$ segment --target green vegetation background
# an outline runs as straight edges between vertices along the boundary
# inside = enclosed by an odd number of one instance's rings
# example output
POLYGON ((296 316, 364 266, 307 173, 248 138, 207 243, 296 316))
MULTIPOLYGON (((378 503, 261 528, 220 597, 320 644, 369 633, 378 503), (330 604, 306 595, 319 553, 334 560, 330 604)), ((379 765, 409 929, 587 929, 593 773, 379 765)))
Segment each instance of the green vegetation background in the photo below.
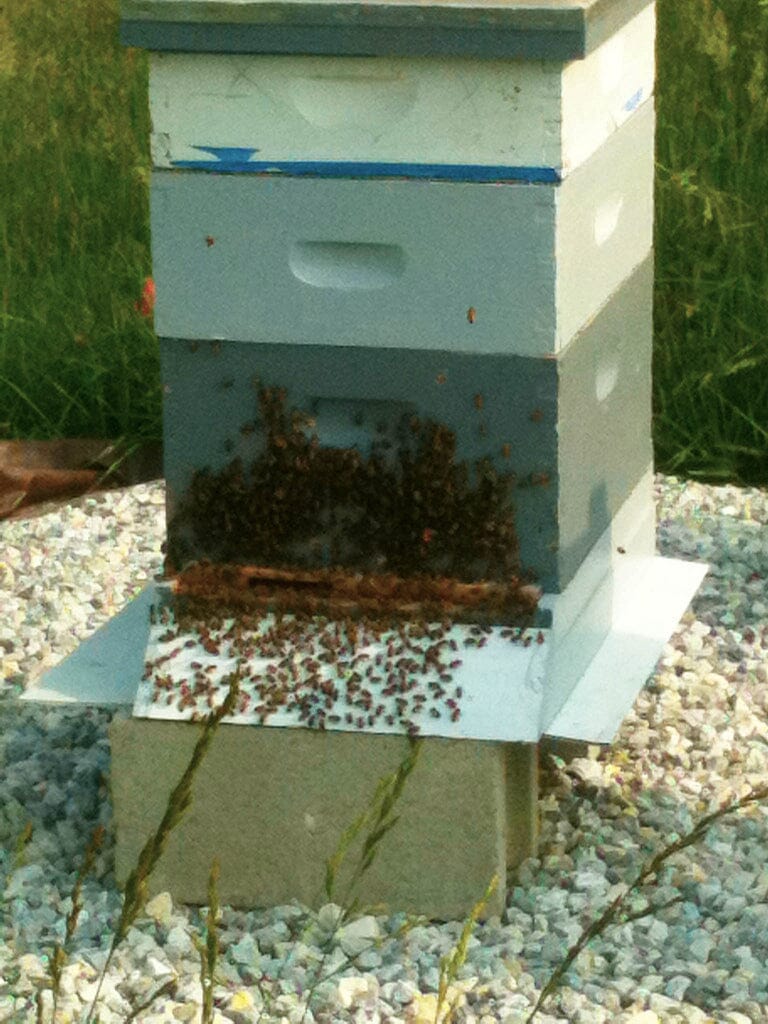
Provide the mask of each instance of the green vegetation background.
MULTIPOLYGON (((148 209, 149 152, 145 54, 119 47, 117 0, 8 0, 0 9, 0 234, 0 437, 46 438, 84 436, 148 440, 161 438, 159 358, 151 323, 135 309, 150 268, 148 209)), ((659 0, 654 437, 658 469, 708 480, 768 484, 768 11, 763 0, 659 0)))

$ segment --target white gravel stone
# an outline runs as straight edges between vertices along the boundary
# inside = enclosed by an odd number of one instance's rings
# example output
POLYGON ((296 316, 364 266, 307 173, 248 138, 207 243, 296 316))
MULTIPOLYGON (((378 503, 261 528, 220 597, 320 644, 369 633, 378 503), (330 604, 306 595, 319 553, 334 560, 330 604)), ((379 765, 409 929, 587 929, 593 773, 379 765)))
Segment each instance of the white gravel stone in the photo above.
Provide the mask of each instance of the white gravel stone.
POLYGON ((691 983, 691 978, 686 975, 681 974, 677 974, 667 980, 664 990, 665 994, 676 1001, 682 1001, 691 983))
POLYGON ((188 930, 182 925, 176 925, 168 931, 164 944, 164 948, 169 957, 174 961, 186 958, 191 958, 197 953, 188 930))
POLYGON ((145 906, 145 913, 157 923, 163 925, 168 925, 173 917, 173 904, 171 896, 168 892, 161 892, 147 902, 145 906))
MULTIPOLYGON (((720 488, 658 477, 659 550, 666 555, 708 560, 713 567, 615 740, 598 758, 573 759, 542 794, 540 851, 521 867, 500 922, 477 928, 461 973, 477 990, 463 1010, 469 1022, 523 1021, 562 953, 655 852, 725 801, 739 797, 768 778, 768 495, 759 489, 720 488)), ((14 695, 117 610, 159 571, 164 533, 163 487, 158 483, 80 500, 43 517, 0 522, 0 843, 10 850, 28 819, 35 826, 26 867, 11 873, 6 890, 7 923, 0 937, 0 971, 13 990, 0 990, 0 1021, 35 1024, 34 993, 47 968, 43 956, 57 937, 87 838, 98 823, 107 826, 105 845, 84 888, 84 906, 70 956, 83 975, 67 969, 65 985, 83 1005, 94 992, 94 970, 102 967, 121 903, 111 872, 113 852, 109 795, 108 711, 15 704, 14 695)), ((758 804, 714 825, 704 841, 678 854, 633 908, 656 895, 651 914, 597 937, 570 969, 564 1003, 548 1003, 536 1024, 569 1018, 576 1024, 727 1021, 731 1024, 768 1019, 768 867, 768 808, 758 804)), ((316 913, 288 904, 251 913, 222 908, 220 971, 227 996, 215 1013, 219 1024, 241 1024, 226 999, 241 991, 259 1007, 259 985, 275 987, 274 1017, 298 1024, 316 971, 348 967, 350 955, 376 984, 355 996, 362 979, 336 975, 319 987, 314 1006, 339 1024, 370 1020, 407 1021, 417 996, 437 989, 440 960, 457 942, 461 923, 426 924, 393 941, 396 919, 369 915, 342 928, 339 943, 323 963, 322 944, 336 926, 339 908, 328 904, 316 913)), ((190 937, 202 928, 197 911, 155 897, 113 960, 102 993, 103 1024, 121 1024, 134 1004, 176 970, 179 976, 175 995, 142 1016, 142 1021, 199 1020, 199 961, 190 937)), ((0 880, 9 867, 0 857, 0 880)))
POLYGON ((259 948, 255 939, 252 935, 246 933, 238 942, 230 946, 228 950, 228 957, 236 963, 245 965, 252 964, 259 958, 259 948))
POLYGON ((378 996, 380 987, 378 981, 371 975, 359 977, 353 976, 340 979, 337 986, 337 992, 341 1006, 346 1009, 358 1004, 374 1002, 378 996))
POLYGON ((355 920, 344 926, 338 933, 338 941, 346 956, 353 957, 370 948, 381 935, 380 927, 375 917, 367 915, 355 920))

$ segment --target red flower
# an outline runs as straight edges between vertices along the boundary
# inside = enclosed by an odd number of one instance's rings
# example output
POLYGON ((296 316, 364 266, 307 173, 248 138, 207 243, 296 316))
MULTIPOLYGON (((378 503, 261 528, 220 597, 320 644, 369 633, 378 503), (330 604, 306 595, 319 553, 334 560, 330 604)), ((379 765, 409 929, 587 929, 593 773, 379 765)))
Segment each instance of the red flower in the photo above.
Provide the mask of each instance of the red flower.
POLYGON ((423 531, 422 536, 422 540, 424 544, 429 544, 433 538, 435 532, 432 528, 426 527, 423 531))
POLYGON ((154 308, 156 296, 156 290, 153 278, 149 277, 145 280, 142 292, 141 300, 135 303, 135 309, 144 317, 151 317, 154 308))

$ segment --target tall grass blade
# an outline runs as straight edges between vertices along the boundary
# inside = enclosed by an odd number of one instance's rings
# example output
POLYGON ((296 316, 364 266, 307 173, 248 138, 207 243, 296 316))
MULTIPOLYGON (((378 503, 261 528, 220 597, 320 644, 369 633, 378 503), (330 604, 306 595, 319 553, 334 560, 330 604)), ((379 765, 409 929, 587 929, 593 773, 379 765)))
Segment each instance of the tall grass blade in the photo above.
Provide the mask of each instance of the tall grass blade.
MULTIPOLYGON (((131 1024, 136 1020, 141 1021, 141 1016, 152 1004, 157 999, 163 995, 168 995, 172 996, 176 992, 178 983, 176 978, 170 978, 164 982, 156 989, 144 1000, 130 1011, 125 1019, 124 1024, 131 1024)), ((94 1024, 99 1024, 97 1020, 94 1024)))
POLYGON ((141 912, 146 902, 148 881, 163 853, 171 833, 181 821, 192 801, 192 785, 196 774, 223 718, 233 713, 239 694, 240 673, 236 672, 230 678, 228 694, 221 705, 207 716, 187 767, 179 781, 170 795, 164 815, 155 833, 146 842, 139 856, 138 862, 126 882, 122 909, 86 1022, 91 1021, 108 968, 118 947, 141 912))
POLYGON ((220 911, 218 895, 218 881, 220 874, 220 867, 218 859, 214 859, 209 873, 208 892, 208 909, 206 921, 206 934, 204 943, 195 937, 193 940, 200 956, 201 970, 202 1005, 201 1024, 212 1024, 214 1013, 214 1003, 213 999, 215 976, 219 952, 219 942, 217 918, 220 911))
POLYGON ((420 743, 418 739, 409 738, 410 751, 395 772, 380 779, 368 808, 358 816, 342 834, 332 855, 326 862, 324 890, 329 902, 334 900, 338 873, 352 845, 367 826, 370 830, 363 843, 361 856, 357 868, 348 885, 348 895, 373 862, 379 845, 386 834, 397 822, 397 817, 391 817, 391 812, 400 796, 406 781, 416 765, 420 751, 420 743))
POLYGON ((498 886, 499 878, 494 874, 482 897, 473 907, 465 922, 457 944, 452 951, 441 958, 437 998, 434 1024, 447 1024, 452 1018, 456 1008, 453 1004, 446 1005, 449 989, 458 977, 458 973, 466 960, 468 944, 478 918, 498 886))
POLYGON ((85 879, 92 870, 97 855, 103 844, 105 833, 104 825, 99 825, 94 831, 85 852, 83 860, 79 868, 70 894, 71 906, 66 918, 65 927, 65 935, 63 943, 55 943, 49 961, 49 971, 53 1003, 53 1022, 57 1019, 62 973, 67 960, 66 949, 74 935, 82 908, 82 886, 85 879))
POLYGON ((322 958, 306 997, 304 1009, 300 1024, 304 1022, 315 992, 320 984, 353 961, 355 957, 350 957, 347 963, 328 974, 323 974, 324 966, 340 929, 360 908, 359 898, 353 894, 359 883, 374 861, 381 843, 398 819, 392 812, 401 796, 406 782, 416 765, 421 751, 421 739, 408 737, 409 751, 396 770, 380 779, 368 808, 355 819, 342 834, 333 855, 326 862, 324 890, 329 902, 333 901, 339 871, 349 852, 351 846, 365 828, 370 829, 362 844, 360 855, 348 883, 338 916, 326 940, 322 958))
POLYGON ((664 863, 677 853, 696 844, 702 840, 711 826, 720 819, 738 812, 748 805, 768 799, 768 785, 754 790, 745 796, 721 807, 700 819, 691 830, 655 854, 640 871, 634 881, 610 903, 600 916, 589 925, 548 979, 531 1013, 526 1019, 526 1024, 530 1024, 547 999, 554 993, 577 958, 593 938, 600 935, 614 923, 645 916, 661 908, 648 906, 642 911, 633 913, 631 917, 624 917, 622 913, 626 901, 657 873, 664 863))

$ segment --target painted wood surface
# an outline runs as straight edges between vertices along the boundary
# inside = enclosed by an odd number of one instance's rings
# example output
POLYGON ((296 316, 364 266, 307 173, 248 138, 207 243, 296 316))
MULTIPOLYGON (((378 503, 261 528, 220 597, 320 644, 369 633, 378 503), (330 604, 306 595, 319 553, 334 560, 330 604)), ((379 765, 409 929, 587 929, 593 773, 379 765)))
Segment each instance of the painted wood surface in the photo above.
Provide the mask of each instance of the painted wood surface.
POLYGON ((124 44, 152 49, 206 52, 389 55, 421 55, 541 58, 560 61, 582 58, 615 32, 651 0, 477 0, 464 4, 445 2, 414 3, 410 0, 370 0, 364 3, 326 0, 161 0, 121 0, 121 39, 124 44))
MULTIPOLYGON (((540 734, 548 733, 553 719, 589 668, 592 661, 610 635, 617 605, 616 582, 617 575, 652 557, 655 551, 656 521, 653 497, 653 470, 651 463, 622 504, 618 506, 609 523, 582 561, 565 590, 557 594, 545 593, 540 603, 540 614, 550 613, 549 646, 545 685, 542 692, 539 722, 540 734)), ((621 605, 626 604, 626 595, 621 596, 621 605)), ((641 685, 638 677, 636 689, 641 685)))
POLYGON ((552 736, 588 740, 603 744, 612 742, 644 683, 653 673, 666 642, 698 590, 709 567, 703 563, 649 556, 645 559, 630 559, 616 567, 613 583, 613 613, 610 631, 556 716, 549 721, 545 732, 552 736))
POLYGON ((255 377, 265 386, 287 387, 287 404, 313 416, 321 445, 367 449, 378 423, 392 424, 411 414, 447 425, 457 436, 457 457, 472 462, 489 455, 499 470, 518 474, 514 497, 522 563, 547 590, 560 591, 566 586, 651 462, 650 425, 650 386, 652 266, 648 259, 627 281, 558 359, 466 354, 413 348, 396 350, 318 345, 300 347, 287 344, 203 343, 179 339, 161 339, 164 399, 164 454, 170 519, 196 470, 208 467, 217 472, 238 456, 247 467, 263 448, 264 438, 258 424, 255 377))
POLYGON ((375 58, 154 53, 150 65, 150 97, 153 163, 158 168, 180 167, 233 172, 307 174, 338 176, 419 176, 474 180, 555 180, 585 161, 654 91, 654 5, 649 5, 584 60, 561 64, 553 61, 471 60, 464 58, 375 58))
POLYGON ((244 341, 443 350, 457 352, 544 355, 559 351, 600 308, 620 284, 646 258, 652 243, 653 109, 647 104, 559 186, 502 185, 431 182, 335 180, 162 171, 153 174, 151 194, 154 273, 157 289, 155 328, 161 336, 244 341))
MULTIPOLYGON (((616 612, 631 622, 632 595, 623 592, 616 608, 614 578, 652 560, 655 531, 650 467, 602 534, 563 594, 546 594, 543 600, 552 615, 550 625, 517 632, 492 627, 480 648, 469 627, 456 622, 445 636, 455 642, 457 659, 450 668, 428 669, 418 680, 418 691, 430 698, 419 713, 405 716, 418 725, 421 735, 451 738, 536 742, 549 726, 585 673, 611 631, 616 612), (438 681, 444 683, 442 696, 433 694, 438 681)), ((133 715, 152 719, 181 721, 208 711, 204 698, 179 706, 180 686, 202 671, 209 686, 218 692, 214 703, 222 702, 230 677, 242 655, 224 638, 230 621, 224 621, 219 634, 210 630, 216 652, 206 649, 197 630, 178 632, 172 618, 151 626, 146 647, 147 663, 162 660, 163 687, 157 690, 150 670, 138 684, 133 715), (166 691, 169 676, 176 685, 166 691)), ((395 734, 403 730, 396 696, 381 691, 390 670, 386 667, 388 644, 399 636, 396 631, 360 645, 356 653, 365 653, 372 665, 377 655, 381 657, 380 679, 367 682, 378 710, 370 722, 356 713, 349 722, 343 716, 349 707, 341 696, 324 725, 331 731, 395 734)), ((259 723, 260 681, 270 660, 255 653, 246 659, 241 694, 249 697, 227 721, 243 726, 259 723)), ((288 701, 265 718, 267 726, 293 728, 305 726, 298 707, 288 701)), ((349 668, 321 662, 320 676, 343 692, 349 668)), ((259 636, 273 625, 272 616, 265 616, 243 640, 245 647, 259 650, 259 636)), ((300 668, 295 679, 297 698, 313 689, 300 668)), ((307 644, 317 643, 325 625, 319 622, 305 633, 307 644)), ((162 591, 156 608, 164 604, 162 591)))

